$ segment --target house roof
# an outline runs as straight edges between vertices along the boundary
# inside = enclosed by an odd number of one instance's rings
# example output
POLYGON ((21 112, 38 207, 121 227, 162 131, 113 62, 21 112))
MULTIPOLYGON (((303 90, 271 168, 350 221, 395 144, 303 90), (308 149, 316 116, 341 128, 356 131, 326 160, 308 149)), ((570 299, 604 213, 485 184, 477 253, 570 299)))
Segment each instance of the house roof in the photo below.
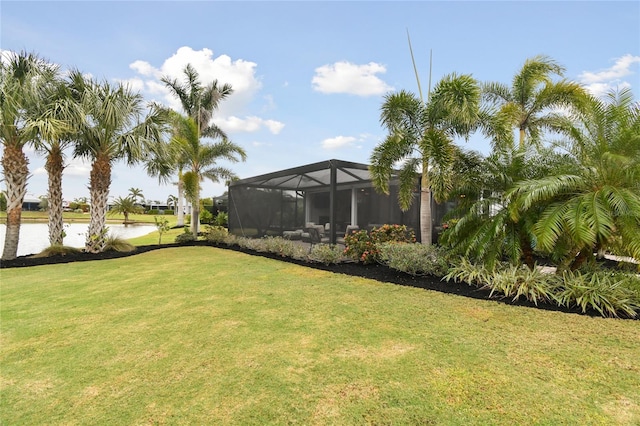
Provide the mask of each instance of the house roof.
POLYGON ((288 169, 262 175, 239 180, 232 182, 230 186, 249 186, 274 189, 293 190, 304 190, 325 188, 331 186, 331 179, 332 171, 335 170, 335 183, 336 187, 343 186, 351 186, 359 184, 371 182, 371 178, 368 165, 364 164, 344 161, 335 159, 328 160, 288 169))

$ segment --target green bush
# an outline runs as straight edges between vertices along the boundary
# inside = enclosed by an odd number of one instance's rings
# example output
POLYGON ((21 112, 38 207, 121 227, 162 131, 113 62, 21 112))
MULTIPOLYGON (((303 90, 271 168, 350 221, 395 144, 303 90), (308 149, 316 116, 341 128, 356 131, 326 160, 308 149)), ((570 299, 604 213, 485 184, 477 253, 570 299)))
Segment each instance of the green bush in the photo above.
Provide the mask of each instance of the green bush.
POLYGON ((213 214, 209 211, 205 209, 201 209, 199 216, 199 219, 201 224, 211 224, 213 220, 213 214))
POLYGON ((130 252, 135 251, 136 247, 127 241, 119 237, 114 236, 109 234, 105 241, 105 246, 104 251, 130 252))
POLYGON ((626 316, 634 318, 640 313, 640 278, 630 274, 605 272, 587 273, 565 271, 562 276, 564 288, 557 294, 556 299, 559 304, 567 307, 578 306, 584 314, 589 308, 598 311, 601 315, 611 317, 626 316))
POLYGON ((227 227, 228 225, 228 213, 224 212, 220 212, 215 216, 214 223, 214 224, 218 226, 227 227))
POLYGON ((176 236, 175 241, 177 243, 183 243, 195 241, 197 240, 189 230, 188 227, 185 227, 185 232, 176 236))
POLYGON ((35 258, 40 258, 53 256, 60 255, 64 256, 68 254, 77 254, 82 252, 82 249, 77 248, 63 245, 59 245, 55 244, 57 245, 52 245, 46 248, 39 253, 31 256, 35 258))
POLYGON ((240 245, 239 242, 239 238, 242 238, 233 234, 229 234, 225 237, 224 242, 227 246, 240 245))
POLYGON ((495 292, 500 293, 507 297, 511 297, 514 301, 522 297, 536 304, 540 301, 554 301, 559 285, 556 275, 542 272, 539 268, 530 269, 525 266, 517 266, 511 265, 502 271, 496 271, 493 275, 491 280, 486 287, 491 289, 490 298, 495 292))
POLYGON ((542 272, 537 268, 531 270, 523 266, 499 265, 494 269, 474 264, 463 258, 458 264, 451 268, 445 279, 464 282, 474 285, 491 289, 491 296, 496 292, 501 293, 507 297, 513 297, 514 300, 522 296, 535 303, 541 300, 547 300, 560 306, 577 307, 584 313, 592 308, 603 316, 612 317, 624 316, 634 318, 640 313, 640 278, 633 274, 618 272, 599 271, 595 272, 565 271, 561 276, 542 272))
POLYGON ((206 240, 211 243, 218 244, 225 242, 228 236, 228 232, 227 229, 221 226, 206 226, 205 236, 206 240))
POLYGON ((328 244, 316 244, 312 247, 308 257, 310 260, 321 263, 327 265, 340 263, 344 255, 342 249, 336 245, 328 244))
POLYGON ((260 240, 263 242, 263 246, 262 250, 271 253, 284 257, 293 257, 295 250, 295 244, 291 241, 285 239, 281 237, 266 237, 260 240))
POLYGON ((415 242, 415 235, 404 225, 390 225, 386 224, 378 228, 374 228, 369 234, 364 230, 357 231, 345 236, 345 255, 367 264, 379 261, 379 245, 386 242, 404 242, 411 243, 415 242))
POLYGON ((174 215, 175 213, 175 211, 173 210, 164 210, 164 215, 174 215))
POLYGON ((157 209, 149 209, 146 213, 150 215, 157 215, 159 214, 159 210, 157 209))
POLYGON ((442 276, 448 272, 449 265, 447 261, 446 251, 440 247, 431 245, 429 246, 417 243, 405 243, 387 242, 379 245, 379 254, 380 262, 396 270, 401 271, 414 276, 421 275, 431 275, 442 276))
POLYGON ((521 297, 523 297, 537 305, 538 301, 555 301, 555 295, 560 287, 556 275, 542 272, 539 268, 530 269, 525 266, 516 266, 508 264, 500 264, 491 269, 481 264, 474 264, 463 257, 460 262, 454 265, 445 277, 447 281, 465 282, 469 284, 483 288, 490 289, 490 297, 497 293, 507 297, 511 297, 514 301, 521 297))
POLYGON ((237 242, 240 247, 243 248, 260 252, 266 252, 265 244, 262 239, 258 239, 243 237, 238 237, 237 242))

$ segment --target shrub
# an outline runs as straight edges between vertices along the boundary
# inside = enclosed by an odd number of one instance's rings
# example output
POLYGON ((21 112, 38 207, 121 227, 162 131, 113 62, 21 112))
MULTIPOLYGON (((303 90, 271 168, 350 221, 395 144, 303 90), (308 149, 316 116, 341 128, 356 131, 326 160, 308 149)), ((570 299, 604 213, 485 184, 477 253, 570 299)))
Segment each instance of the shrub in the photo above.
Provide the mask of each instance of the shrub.
POLYGON ((237 241, 239 246, 243 248, 260 252, 266 252, 264 241, 261 239, 256 239, 244 237, 238 237, 237 241))
POLYGON ((227 246, 239 245, 239 238, 242 238, 233 234, 229 234, 225 237, 224 242, 227 246))
POLYGON ((556 299, 559 304, 567 307, 578 306, 584 314, 588 309, 594 309, 604 316, 615 317, 622 315, 635 318, 640 311, 640 278, 629 274, 604 272, 588 273, 565 271, 562 276, 564 288, 557 294, 556 299))
POLYGON ((220 212, 215 216, 214 223, 214 224, 218 226, 227 227, 228 223, 228 213, 224 212, 220 212))
POLYGON ((105 239, 105 247, 104 251, 130 252, 134 251, 137 248, 128 241, 116 236, 110 235, 105 239))
POLYGON ((344 255, 365 263, 373 263, 375 259, 376 248, 366 230, 359 230, 345 236, 345 246, 344 255))
POLYGON ((175 211, 173 210, 164 210, 164 215, 174 215, 175 213, 175 211))
POLYGON ((213 216, 211 212, 205 209, 202 209, 199 215, 199 219, 201 224, 209 224, 213 221, 213 216))
POLYGON ((284 257, 293 257, 295 250, 295 244, 291 241, 285 239, 281 237, 266 237, 262 239, 263 245, 263 249, 261 250, 271 253, 284 257))
POLYGON ((196 238, 192 235, 194 234, 190 232, 188 227, 185 227, 183 233, 176 236, 175 241, 177 243, 185 243, 189 242, 196 241, 196 238))
POLYGON ((486 287, 491 289, 490 297, 496 292, 501 293, 506 297, 511 297, 514 301, 522 297, 531 302, 537 305, 538 301, 553 301, 559 285, 556 275, 542 272, 539 268, 535 268, 531 269, 525 266, 518 266, 510 265, 508 268, 494 273, 491 280, 486 287))
POLYGON ((164 219, 160 219, 156 216, 154 216, 154 221, 159 234, 159 239, 158 244, 161 244, 162 235, 167 231, 171 229, 170 228, 168 220, 164 219))
POLYGON ((218 244, 225 242, 228 235, 227 229, 221 226, 207 226, 206 228, 205 237, 207 241, 211 243, 218 244))
POLYGON ((369 234, 364 230, 357 231, 345 236, 345 249, 344 254, 366 264, 375 262, 379 260, 379 245, 386 242, 415 242, 415 235, 404 225, 390 225, 386 224, 378 228, 374 228, 369 234))
POLYGON ((538 301, 553 301, 559 285, 557 277, 551 274, 541 272, 538 268, 530 269, 525 266, 516 266, 508 264, 501 264, 491 269, 481 264, 477 266, 466 259, 462 258, 460 262, 452 267, 445 277, 447 281, 465 282, 469 284, 491 290, 490 297, 499 292, 505 297, 511 297, 514 301, 522 296, 537 305, 538 301))
POLYGON ((308 257, 310 260, 325 264, 325 265, 334 264, 340 263, 343 257, 343 250, 336 245, 328 244, 316 244, 312 247, 308 257))
POLYGON ((82 249, 77 248, 73 247, 55 244, 48 247, 39 253, 32 256, 32 257, 37 258, 41 258, 53 256, 58 255, 62 255, 62 256, 70 254, 75 254, 82 253, 82 249))
POLYGON ((147 214, 152 215, 157 215, 159 214, 159 210, 157 209, 149 209, 147 212, 147 214))
POLYGON ((402 243, 389 242, 379 245, 379 257, 381 262, 391 268, 414 276, 421 275, 431 275, 442 276, 448 272, 449 265, 446 259, 446 253, 444 249, 440 247, 431 245, 429 246, 416 243, 402 243))

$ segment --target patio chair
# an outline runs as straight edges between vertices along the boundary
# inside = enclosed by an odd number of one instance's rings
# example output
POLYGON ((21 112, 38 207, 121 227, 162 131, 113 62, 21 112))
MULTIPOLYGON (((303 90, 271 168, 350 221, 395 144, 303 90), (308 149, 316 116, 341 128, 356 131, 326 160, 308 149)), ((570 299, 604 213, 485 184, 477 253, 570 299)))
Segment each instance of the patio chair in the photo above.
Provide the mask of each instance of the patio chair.
POLYGON ((307 229, 309 236, 310 250, 310 252, 314 244, 327 243, 329 242, 329 238, 327 238, 322 235, 317 227, 311 227, 307 229))

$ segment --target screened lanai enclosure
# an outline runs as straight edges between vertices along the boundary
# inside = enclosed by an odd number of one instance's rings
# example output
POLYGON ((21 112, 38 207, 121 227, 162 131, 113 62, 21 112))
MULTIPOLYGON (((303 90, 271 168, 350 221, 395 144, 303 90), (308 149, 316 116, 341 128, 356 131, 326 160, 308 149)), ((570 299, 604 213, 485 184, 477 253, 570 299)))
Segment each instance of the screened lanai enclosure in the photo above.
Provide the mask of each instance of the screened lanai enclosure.
MULTIPOLYGON (((400 209, 397 198, 398 187, 396 177, 392 175, 389 195, 378 193, 373 187, 367 165, 334 159, 235 181, 229 185, 229 232, 235 235, 249 237, 282 236, 295 238, 312 227, 319 227, 323 232, 323 241, 335 243, 343 237, 349 226, 367 230, 386 224, 400 224, 412 229, 419 239, 419 199, 415 200, 411 208, 404 212, 400 209)), ((436 206, 434 213, 434 224, 440 224, 447 206, 436 206)))

